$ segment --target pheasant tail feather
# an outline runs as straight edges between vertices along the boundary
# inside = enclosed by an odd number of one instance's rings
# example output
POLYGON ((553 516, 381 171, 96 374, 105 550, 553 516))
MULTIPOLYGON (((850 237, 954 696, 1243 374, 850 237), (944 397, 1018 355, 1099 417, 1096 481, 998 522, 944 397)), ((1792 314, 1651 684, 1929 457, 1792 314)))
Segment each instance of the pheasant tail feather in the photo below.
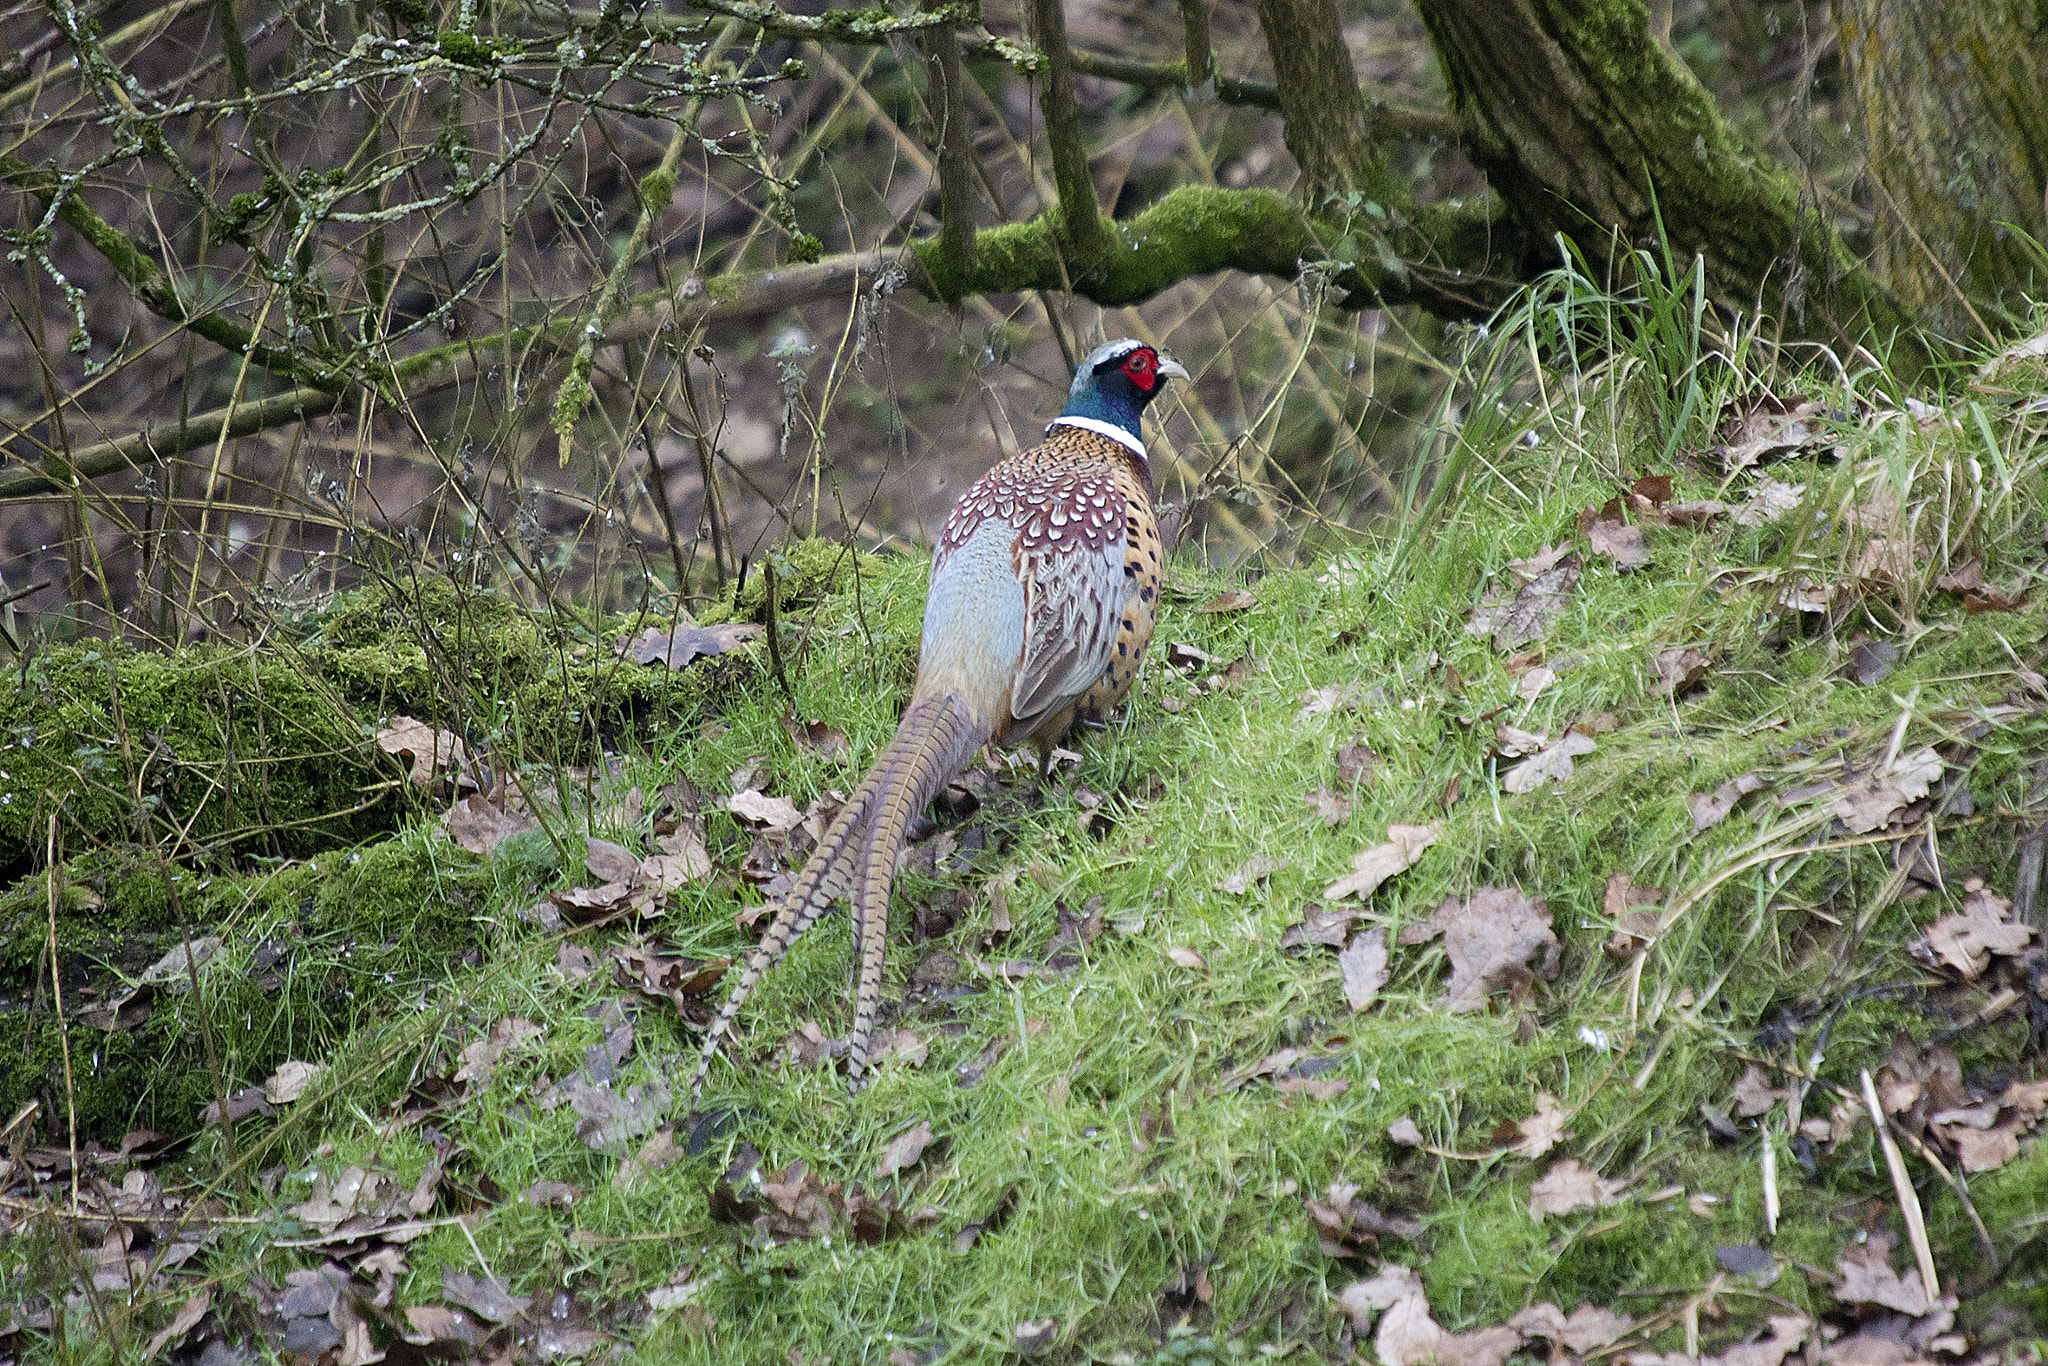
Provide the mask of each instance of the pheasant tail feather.
MULTIPOLYGON (((865 932, 871 918, 856 911, 855 939, 862 956, 863 992, 870 975, 865 962, 872 940, 874 1000, 878 1000, 889 878, 909 820, 953 774, 961 770, 988 733, 973 723, 964 706, 949 696, 916 700, 905 713, 894 738, 829 827, 781 905, 704 1038, 691 1088, 692 1097, 699 1095, 719 1044, 758 982, 781 959, 793 942, 838 900, 852 892, 859 894, 872 879, 877 848, 874 836, 880 812, 904 811, 881 866, 879 927, 871 936, 865 932), (859 886, 853 885, 856 868, 862 873, 859 886)), ((873 1001, 865 995, 867 1027, 856 1013, 855 1077, 864 1063, 866 1032, 872 1025, 873 1001)))
POLYGON ((852 905, 859 970, 853 1023, 848 1038, 850 1083, 856 1091, 864 1084, 869 1041, 879 1003, 890 894, 895 867, 909 825, 949 780, 962 771, 977 748, 989 738, 989 729, 974 722, 967 707, 952 693, 917 698, 905 714, 896 738, 873 771, 880 778, 871 823, 853 880, 852 905))

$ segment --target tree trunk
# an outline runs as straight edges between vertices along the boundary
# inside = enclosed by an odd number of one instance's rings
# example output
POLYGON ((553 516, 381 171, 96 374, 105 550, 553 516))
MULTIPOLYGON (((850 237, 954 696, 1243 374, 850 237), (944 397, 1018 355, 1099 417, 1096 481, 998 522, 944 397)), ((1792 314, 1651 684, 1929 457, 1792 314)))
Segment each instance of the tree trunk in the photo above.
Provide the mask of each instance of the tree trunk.
POLYGON ((1899 299, 1934 325, 1954 332, 1974 327, 1971 303, 2013 313, 2024 312, 2022 294, 2048 274, 2048 260, 2020 234, 2048 244, 2048 10, 2032 0, 1835 0, 1839 39, 1864 125, 1876 217, 1875 270, 1899 299))
POLYGON ((1275 67, 1285 143, 1301 169, 1311 211, 1318 209, 1326 193, 1354 189, 1374 191, 1382 174, 1366 121, 1366 110, 1343 37, 1335 0, 1257 0, 1256 13, 1275 67))
MULTIPOLYGON (((1596 262, 1608 258, 1618 231, 1622 250, 1668 239, 1677 269, 1703 254, 1715 297, 1736 306, 1758 304, 1783 318, 1789 332, 1841 344, 1906 335, 1915 319, 1857 263, 1800 194, 1796 181, 1720 119, 1709 93, 1649 32, 1648 13, 1638 0, 1417 0, 1469 136, 1468 152, 1539 241, 1564 232, 1596 262)), ((1894 356, 1905 373, 1916 372, 1924 358, 1910 340, 1894 356)))

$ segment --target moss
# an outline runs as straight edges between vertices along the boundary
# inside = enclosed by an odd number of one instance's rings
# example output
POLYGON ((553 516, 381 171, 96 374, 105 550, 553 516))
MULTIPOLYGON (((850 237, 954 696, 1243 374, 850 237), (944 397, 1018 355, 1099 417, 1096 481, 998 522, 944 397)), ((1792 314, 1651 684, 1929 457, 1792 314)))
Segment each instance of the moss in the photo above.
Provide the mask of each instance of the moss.
MULTIPOLYGON (((840 542, 812 537, 784 550, 771 550, 779 613, 815 607, 830 593, 849 589, 854 574, 867 572, 872 558, 840 542)), ((739 621, 763 622, 766 618, 768 576, 753 567, 742 584, 738 579, 729 583, 721 600, 693 614, 704 623, 739 621)))
POLYGON ((1298 207, 1286 197, 1268 190, 1234 190, 1182 185, 1130 221, 1112 225, 1116 243, 1102 269, 1100 286, 1092 295, 1103 304, 1135 303, 1147 299, 1183 278, 1228 269, 1291 279, 1303 258, 1321 255, 1298 207))
POLYGON ((373 802, 366 810, 361 790, 376 774, 356 724, 324 684, 296 662, 229 645, 198 645, 166 657, 103 644, 52 649, 29 662, 23 685, 0 697, 0 732, 10 740, 0 760, 0 864, 16 863, 43 844, 49 816, 60 814, 69 842, 115 843, 133 836, 139 800, 150 821, 175 821, 191 847, 225 843, 288 856, 388 827, 390 810, 373 802))
MULTIPOLYGON (((1102 260, 1079 271, 1080 286, 1091 299, 1104 304, 1139 303, 1184 278, 1230 268, 1292 279, 1302 259, 1322 254, 1300 209, 1285 197, 1269 190, 1182 186, 1130 220, 1105 224, 1110 244, 1102 260)), ((1058 221, 1054 214, 982 230, 975 235, 973 272, 966 282, 954 279, 939 255, 935 239, 914 244, 929 292, 936 298, 1066 287, 1057 243, 1058 221)))
MULTIPOLYGON (((205 879, 180 872, 180 901, 196 936, 218 936, 223 945, 201 968, 201 1006, 180 983, 139 988, 141 969, 182 943, 182 933, 169 920, 160 879, 140 858, 118 865, 101 856, 76 861, 64 870, 69 885, 59 928, 80 1136, 111 1145, 138 1124, 175 1136, 190 1132, 212 1093, 199 1016, 204 1006, 229 1088, 259 1083, 287 1059, 322 1060, 360 1027, 390 1015, 393 1001, 423 1001, 463 959, 477 964, 488 949, 507 942, 485 904, 499 877, 493 868, 424 831, 267 873, 205 879), (117 1029, 89 1024, 79 1011, 129 996, 117 1029)), ((0 1012, 23 1015, 20 1049, 0 1050, 0 1110, 41 1097, 45 1115, 66 1115, 61 1037, 51 1016, 41 941, 18 928, 25 905, 40 924, 39 878, 28 878, 0 898, 0 923, 10 927, 6 959, 0 965, 0 1012)), ((536 854, 522 864, 521 877, 545 877, 552 860, 536 854)))
POLYGON ((639 194, 642 212, 657 215, 665 211, 672 202, 675 183, 675 173, 665 170, 656 170, 643 177, 639 183, 639 194))
POLYGON ((599 634, 574 619, 528 609, 495 590, 463 588, 445 579, 420 579, 359 589, 318 620, 301 647, 323 675, 367 721, 404 713, 459 732, 473 745, 488 745, 547 762, 586 763, 602 742, 656 724, 709 712, 722 704, 753 674, 753 656, 744 649, 698 662, 680 671, 637 664, 615 652, 616 639, 662 624, 653 618, 624 613, 603 623, 599 634))

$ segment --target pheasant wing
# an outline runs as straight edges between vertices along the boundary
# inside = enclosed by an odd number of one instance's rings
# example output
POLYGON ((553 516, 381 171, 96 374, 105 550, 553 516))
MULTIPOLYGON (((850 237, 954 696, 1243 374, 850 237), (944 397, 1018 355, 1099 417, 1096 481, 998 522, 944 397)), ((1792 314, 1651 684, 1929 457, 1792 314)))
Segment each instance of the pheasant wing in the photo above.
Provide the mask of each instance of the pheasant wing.
POLYGON ((1125 500, 1107 469, 1097 466, 1050 479, 1046 502, 1021 526, 1012 551, 1018 579, 1026 589, 1023 650, 1010 704, 1017 733, 1026 734, 1086 692, 1104 672, 1113 653, 1123 599, 1125 500))

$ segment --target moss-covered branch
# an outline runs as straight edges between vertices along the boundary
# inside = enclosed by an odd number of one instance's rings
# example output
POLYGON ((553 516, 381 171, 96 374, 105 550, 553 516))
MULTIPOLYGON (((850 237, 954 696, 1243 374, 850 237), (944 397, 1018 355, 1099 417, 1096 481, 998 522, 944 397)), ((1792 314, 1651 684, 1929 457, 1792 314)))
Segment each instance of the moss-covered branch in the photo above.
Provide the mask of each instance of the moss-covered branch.
MULTIPOLYGON (((1521 260, 1523 239, 1481 205, 1427 210, 1387 235, 1402 259, 1359 258, 1357 238, 1341 220, 1310 218, 1293 199, 1268 190, 1182 187, 1131 220, 1103 222, 1107 248, 1093 269, 1070 282, 1074 292, 1104 306, 1140 302, 1185 279, 1226 269, 1293 280, 1305 264, 1329 262, 1340 268, 1336 281, 1360 303, 1416 303, 1448 317, 1483 318, 1520 282, 1488 263, 1521 260)), ((633 297, 606 331, 608 344, 643 340, 669 327, 688 332, 710 322, 742 322, 880 284, 894 267, 908 270, 907 282, 932 299, 1068 288, 1052 222, 1045 217, 977 232, 969 276, 947 275, 933 239, 915 241, 903 249, 848 253, 814 263, 714 276, 688 301, 653 292, 633 297)), ((303 386, 285 394, 195 414, 181 426, 149 428, 73 452, 66 469, 82 482, 163 461, 217 440, 224 426, 232 439, 329 411, 362 392, 303 386)), ((537 357, 574 355, 585 325, 580 312, 539 327, 466 339, 409 356, 373 381, 389 398, 412 400, 470 381, 510 349, 537 357)), ((0 469, 0 500, 44 496, 67 486, 40 468, 0 469)), ((11 441, 0 441, 0 457, 31 458, 11 441)))
POLYGON ((30 193, 41 215, 47 213, 51 200, 62 194, 56 217, 79 233, 124 278, 146 308, 169 321, 185 325, 196 334, 237 354, 246 354, 271 372, 301 380, 331 393, 342 392, 346 382, 307 363, 306 357, 257 342, 248 330, 215 313, 189 310, 168 275, 130 239, 92 209, 73 189, 66 192, 57 173, 6 155, 0 155, 0 179, 30 193))

